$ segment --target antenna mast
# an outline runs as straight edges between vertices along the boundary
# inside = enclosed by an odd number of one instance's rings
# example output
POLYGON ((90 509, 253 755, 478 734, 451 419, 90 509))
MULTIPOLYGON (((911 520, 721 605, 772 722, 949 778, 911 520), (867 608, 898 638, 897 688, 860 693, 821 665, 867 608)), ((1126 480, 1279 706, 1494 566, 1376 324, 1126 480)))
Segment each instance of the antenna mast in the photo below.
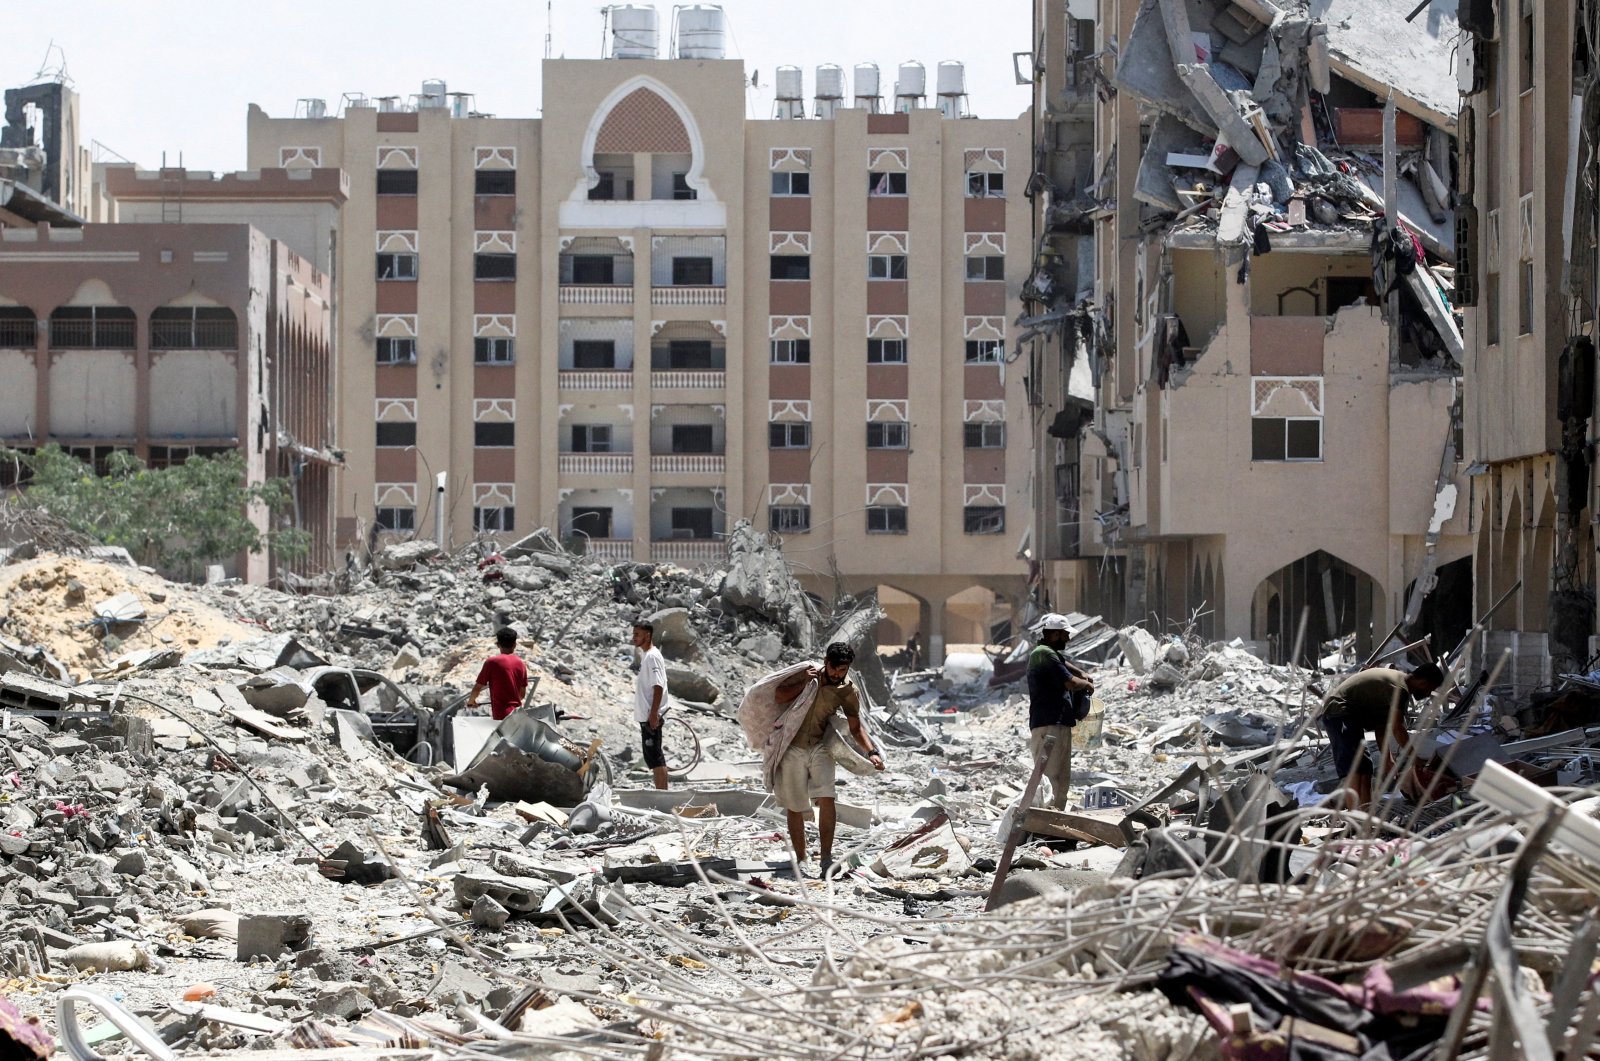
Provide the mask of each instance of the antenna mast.
POLYGON ((553 6, 553 0, 547 0, 547 29, 544 40, 544 59, 549 60, 552 56, 553 6))

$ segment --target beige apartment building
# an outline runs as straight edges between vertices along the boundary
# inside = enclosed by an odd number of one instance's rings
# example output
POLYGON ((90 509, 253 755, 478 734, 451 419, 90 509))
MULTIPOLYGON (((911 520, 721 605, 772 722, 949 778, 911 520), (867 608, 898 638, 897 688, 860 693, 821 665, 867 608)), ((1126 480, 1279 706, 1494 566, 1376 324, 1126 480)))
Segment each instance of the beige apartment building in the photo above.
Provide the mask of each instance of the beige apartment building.
POLYGON ((1549 683, 1559 673, 1584 669, 1596 650, 1593 440, 1596 306, 1600 299, 1597 123, 1599 100, 1593 42, 1600 33, 1600 9, 1590 0, 1573 3, 1462 3, 1462 90, 1472 135, 1463 139, 1463 231, 1469 234, 1473 265, 1467 298, 1466 451, 1472 463, 1472 525, 1476 602, 1480 613, 1515 588, 1493 620, 1485 654, 1491 667, 1510 650, 1510 670, 1501 680, 1525 690, 1549 683))
POLYGON ((965 118, 954 65, 939 68, 945 95, 928 96, 921 65, 901 68, 897 93, 876 86, 877 69, 856 69, 852 96, 838 67, 821 68, 818 96, 801 99, 799 69, 780 69, 777 117, 749 120, 745 64, 722 57, 719 43, 676 44, 669 60, 621 33, 621 15, 637 9, 613 9, 617 55, 599 60, 545 60, 541 118, 481 116, 435 81, 411 105, 355 99, 336 116, 274 118, 252 107, 248 141, 251 167, 344 170, 350 187, 337 234, 339 440, 348 460, 338 505, 341 540, 350 544, 379 529, 430 534, 439 511, 450 540, 555 527, 603 558, 695 564, 717 559, 732 523, 745 518, 783 534, 786 554, 818 593, 881 587, 895 621, 890 636, 918 633, 935 658, 946 640, 983 640, 995 598, 1002 612, 1026 593, 1026 565, 1017 548, 1028 521, 1029 454, 1024 373, 1008 352, 1030 256, 1029 121, 965 118))
POLYGON ((1447 52, 1454 20, 1431 17, 1414 26, 1374 5, 1334 4, 1317 20, 1290 4, 1279 20, 1265 3, 1068 2, 1040 6, 1041 71, 1056 138, 1040 201, 1041 267, 1029 280, 1027 317, 1055 368, 1039 420, 1051 426, 1039 476, 1054 468, 1055 497, 1041 496, 1042 580, 1055 599, 1113 619, 1174 629, 1196 617, 1203 636, 1254 641, 1279 659, 1288 655, 1304 618, 1308 659, 1323 641, 1352 636, 1359 651, 1403 620, 1449 647, 1470 622, 1470 537, 1459 441, 1460 341, 1446 300, 1454 253, 1448 191, 1455 105, 1447 52), (1374 92, 1394 80, 1402 166, 1396 194, 1407 241, 1426 248, 1415 280, 1402 277, 1393 296, 1376 289, 1371 241, 1384 209, 1382 98, 1374 92), (1346 32, 1356 15, 1392 21, 1378 38, 1412 55, 1412 70, 1361 52, 1364 40, 1346 32), (1097 82, 1089 159, 1074 135, 1085 78, 1097 82), (1446 185, 1444 203, 1418 186, 1427 179, 1446 185))

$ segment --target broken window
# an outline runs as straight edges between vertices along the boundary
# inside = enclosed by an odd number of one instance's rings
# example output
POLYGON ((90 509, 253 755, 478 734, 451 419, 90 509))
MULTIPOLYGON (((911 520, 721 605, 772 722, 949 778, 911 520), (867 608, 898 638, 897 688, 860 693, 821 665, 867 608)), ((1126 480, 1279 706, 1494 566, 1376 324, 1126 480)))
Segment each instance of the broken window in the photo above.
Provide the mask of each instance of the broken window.
POLYGON ((476 364, 510 364, 514 362, 514 339, 510 337, 474 337, 474 360, 476 364))
POLYGON ((870 172, 868 182, 868 195, 873 196, 903 196, 907 194, 907 174, 903 172, 870 172))
POLYGON ((616 368, 615 340, 573 340, 573 365, 576 370, 608 370, 616 368))
POLYGON ((482 281, 497 281, 514 280, 516 276, 516 259, 514 254, 498 253, 476 253, 474 257, 474 279, 482 281))
POLYGON ((415 281, 418 275, 417 255, 413 253, 399 253, 381 252, 376 255, 376 279, 381 280, 415 281))
POLYGON ((150 345, 152 350, 203 349, 235 349, 237 345, 237 324, 233 311, 226 308, 200 307, 160 307, 153 310, 150 317, 150 345))
POLYGON ((806 422, 770 422, 769 427, 769 447, 773 449, 808 449, 810 445, 810 424, 806 422))
POLYGON ((805 255, 771 255, 770 278, 774 280, 810 280, 810 257, 805 255))
POLYGON ((672 259, 671 282, 673 286, 708 286, 713 284, 713 259, 709 257, 676 257, 672 259))
POLYGON ((571 429, 571 443, 572 453, 612 453, 612 425, 594 425, 574 424, 571 429))
POLYGON ((515 443, 515 424, 510 422, 476 422, 474 426, 474 446, 481 448, 506 448, 513 447, 515 443))
POLYGON ((809 180, 810 174, 806 172, 773 172, 771 186, 771 194, 775 197, 792 197, 809 196, 809 180))
POLYGON ((1000 256, 970 256, 965 259, 966 267, 966 278, 967 282, 988 281, 1004 281, 1004 258, 1000 256))
POLYGON ((986 340, 967 340, 965 344, 966 354, 966 362, 971 363, 997 363, 1002 359, 1004 347, 1003 340, 984 339, 986 340))
POLYGON ((509 532, 514 530, 514 506, 499 506, 475 507, 473 511, 474 531, 480 533, 509 532))
POLYGON ((376 184, 376 195, 414 196, 418 195, 418 172, 414 169, 382 169, 377 171, 376 184))
POLYGON ((867 360, 869 364, 906 364, 906 339, 867 339, 867 360))
POLYGON ((868 422, 867 427, 867 449, 907 449, 909 442, 909 425, 903 422, 868 422))
POLYGON ((1268 462, 1320 461, 1322 457, 1322 421, 1318 418, 1295 418, 1257 417, 1252 419, 1252 461, 1268 462))
POLYGON ((769 509, 769 530, 779 533, 806 533, 810 531, 810 505, 771 505, 769 509))
POLYGON ((710 454, 715 452, 713 427, 709 424, 680 424, 671 426, 671 454, 710 454))
POLYGON ((570 533, 596 539, 608 539, 612 537, 612 509, 608 507, 573 507, 571 516, 570 533))
POLYGON ((417 362, 416 339, 412 337, 381 337, 376 340, 376 364, 413 364, 417 362))
POLYGON ((970 198, 1004 197, 1004 174, 997 172, 969 172, 966 176, 966 195, 970 198))
POLYGON ((516 190, 516 172, 512 170, 478 170, 475 174, 475 195, 514 195, 516 190))
POLYGON ((868 280, 905 280, 907 276, 907 260, 905 255, 868 255, 868 280))
POLYGON ((965 534, 1001 534, 1005 528, 1005 511, 1003 507, 995 506, 967 506, 963 509, 965 534))
POLYGON ((709 539, 713 537, 713 510, 708 507, 674 507, 670 511, 670 527, 671 537, 675 539, 709 539))
POLYGON ((964 425, 964 447, 970 449, 1005 448, 1005 424, 1001 421, 968 423, 964 425))
POLYGON ((402 448, 416 445, 416 422, 377 422, 376 427, 376 438, 375 443, 377 447, 402 448))
POLYGON ((771 341, 771 364, 810 364, 810 341, 806 339, 776 339, 771 341))
POLYGON ((866 510, 866 531, 870 534, 907 534, 907 508, 903 506, 869 506, 866 510))
POLYGON ((396 506, 392 507, 377 507, 374 520, 378 528, 385 531, 409 533, 415 531, 415 508, 410 506, 396 506))

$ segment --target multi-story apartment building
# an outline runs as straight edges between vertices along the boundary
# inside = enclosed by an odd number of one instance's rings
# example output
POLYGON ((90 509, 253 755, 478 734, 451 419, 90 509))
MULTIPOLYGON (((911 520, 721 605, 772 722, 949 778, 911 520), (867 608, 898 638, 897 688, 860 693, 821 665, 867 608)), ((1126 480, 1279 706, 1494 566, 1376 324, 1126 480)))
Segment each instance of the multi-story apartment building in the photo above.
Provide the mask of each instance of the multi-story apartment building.
POLYGON ((1061 384, 1044 397, 1044 419, 1059 427, 1059 456, 1077 456, 1077 477, 1058 471, 1051 517, 1061 537, 1044 543, 1047 581, 1065 593, 1076 577, 1080 607, 1122 621, 1197 622, 1205 636, 1253 639, 1281 658, 1305 621, 1305 657, 1326 640, 1351 635, 1362 649, 1402 618, 1449 646, 1470 621, 1470 561, 1453 411, 1459 398, 1460 341, 1446 299, 1453 240, 1449 196, 1455 99, 1447 58, 1454 22, 1438 11, 1415 25, 1368 4, 1356 22, 1243 0, 1229 4, 1099 0, 1090 44, 1086 5, 1073 1, 1045 6, 1045 71, 1089 59, 1096 82, 1092 161, 1076 184, 1051 179, 1039 205, 1044 233, 1082 248, 1093 264, 1072 271, 1069 253, 1046 259, 1026 293, 1039 328, 1051 328, 1061 384), (1376 272, 1371 233, 1384 215, 1383 100, 1374 91, 1394 81, 1400 176, 1390 183, 1404 246, 1427 249, 1414 274, 1395 267, 1387 249, 1376 272), (1411 65, 1385 67, 1404 51, 1411 65))
POLYGON ((964 118, 955 65, 941 67, 939 106, 927 106, 920 64, 902 68, 896 96, 880 99, 876 68, 856 69, 853 107, 839 67, 822 67, 815 101, 800 99, 800 70, 780 70, 778 117, 749 121, 744 63, 723 58, 715 25, 661 60, 653 33, 625 35, 623 22, 654 13, 614 8, 617 45, 606 60, 545 60, 541 118, 489 118, 432 82, 410 107, 356 102, 337 116, 274 118, 252 107, 248 140, 252 167, 343 168, 350 190, 338 222, 339 425, 348 463, 338 507, 342 540, 355 541, 373 527, 428 533, 438 505, 455 541, 479 532, 516 534, 549 524, 603 557, 694 564, 719 557, 724 533, 741 517, 783 534, 787 556, 820 593, 883 586, 885 599, 906 601, 898 623, 938 656, 950 621, 957 640, 981 639, 990 608, 963 609, 973 595, 1019 602, 1027 579, 1016 545, 1027 525, 1029 464, 1024 374, 1009 352, 1029 258, 1029 120, 964 118))
POLYGON ((1475 592, 1480 613, 1521 583, 1493 620, 1487 642, 1490 665, 1511 650, 1510 680, 1523 689, 1548 683, 1554 674, 1579 668, 1595 653, 1595 546, 1592 483, 1596 306, 1600 301, 1596 187, 1600 185, 1596 43, 1600 36, 1600 8, 1591 0, 1545 4, 1462 2, 1462 88, 1471 137, 1463 136, 1463 230, 1469 242, 1475 298, 1466 298, 1466 450, 1471 462, 1475 592))

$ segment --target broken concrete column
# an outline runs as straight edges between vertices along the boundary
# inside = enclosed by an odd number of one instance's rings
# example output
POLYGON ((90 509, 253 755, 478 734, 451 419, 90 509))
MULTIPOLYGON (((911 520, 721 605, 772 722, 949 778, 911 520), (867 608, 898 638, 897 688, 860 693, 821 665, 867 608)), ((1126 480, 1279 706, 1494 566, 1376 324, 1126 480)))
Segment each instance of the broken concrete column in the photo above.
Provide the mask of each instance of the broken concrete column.
POLYGON ((1257 136, 1253 128, 1241 115, 1238 107, 1218 83, 1206 63, 1177 66, 1178 77, 1190 90, 1202 108, 1244 162, 1257 167, 1269 157, 1268 150, 1257 136))
POLYGON ((311 918, 307 915, 284 913, 241 915, 238 925, 238 941, 236 953, 238 961, 250 961, 260 957, 274 960, 286 950, 300 950, 309 944, 311 937, 311 918))
POLYGON ((1118 639, 1119 647, 1133 672, 1140 675, 1147 674, 1160 658, 1160 649, 1155 637, 1141 627, 1131 626, 1118 631, 1118 639))
POLYGON ((429 540, 417 540, 408 542, 400 542, 389 546, 379 553, 376 559, 377 566, 384 570, 393 571, 404 570, 439 554, 440 550, 438 544, 429 540))

